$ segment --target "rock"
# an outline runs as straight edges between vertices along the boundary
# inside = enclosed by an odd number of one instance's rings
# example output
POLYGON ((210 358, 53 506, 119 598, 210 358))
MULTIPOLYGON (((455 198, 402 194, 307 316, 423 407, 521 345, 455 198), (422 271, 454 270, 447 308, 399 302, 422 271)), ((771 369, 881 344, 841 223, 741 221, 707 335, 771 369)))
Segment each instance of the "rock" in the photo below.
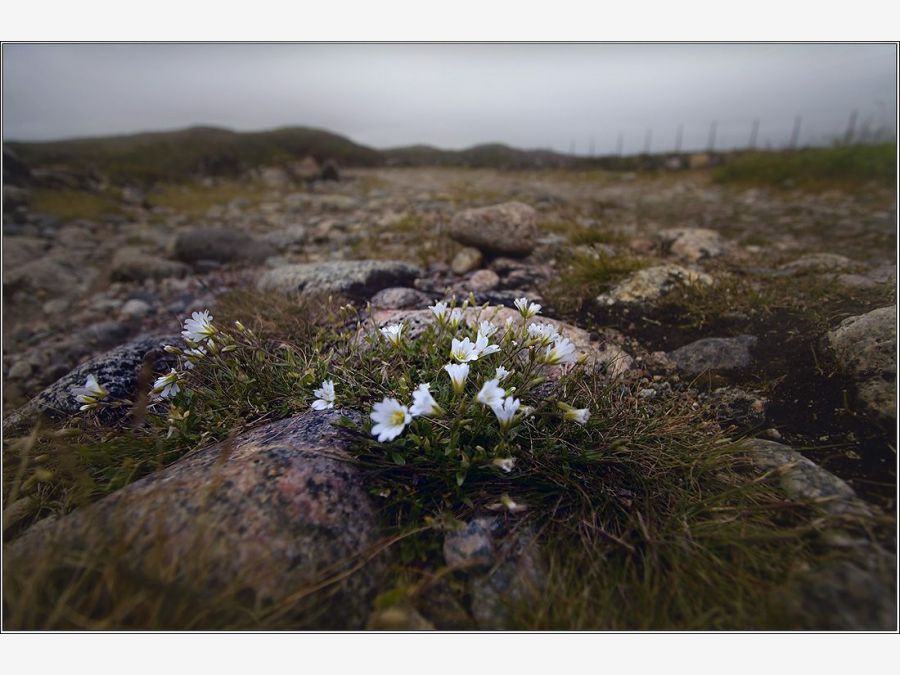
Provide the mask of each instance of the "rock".
POLYGON ((40 258, 48 248, 48 242, 44 239, 38 237, 22 236, 4 236, 2 243, 2 262, 5 273, 19 266, 32 263, 36 259, 40 258))
POLYGON ((147 196, 143 191, 135 187, 123 187, 121 193, 121 199, 126 205, 140 207, 145 207, 149 206, 147 202, 147 196))
POLYGON ((896 325, 897 317, 895 305, 876 309, 866 314, 845 319, 838 327, 827 334, 825 340, 835 356, 839 369, 856 380, 859 399, 869 411, 884 418, 896 419, 895 399, 896 395, 896 325))
POLYGON ((270 243, 256 239, 245 232, 239 230, 220 228, 194 228, 178 233, 174 246, 174 254, 177 259, 190 264, 203 260, 212 260, 220 263, 241 262, 261 262, 276 252, 270 243))
POLYGON ((781 593, 773 600, 791 620, 791 629, 827 631, 897 631, 896 576, 896 557, 867 544, 852 557, 827 561, 796 579, 787 594, 781 593))
POLYGON ((260 172, 260 178, 266 187, 274 189, 282 189, 290 186, 292 182, 291 177, 285 169, 278 167, 265 167, 260 172))
POLYGON ((465 285, 469 290, 477 292, 486 292, 496 289, 500 282, 499 276, 493 270, 487 269, 482 269, 475 272, 465 281, 465 285))
POLYGON ((5 295, 21 292, 28 295, 30 300, 36 298, 75 297, 81 293, 87 285, 96 275, 96 270, 56 255, 47 255, 27 264, 18 266, 8 271, 4 270, 3 289, 5 295))
POLYGON ((635 364, 634 359, 623 348, 616 344, 612 343, 606 343, 604 347, 597 352, 597 364, 604 366, 608 376, 615 379, 620 377, 633 368, 635 364))
POLYGON ((863 274, 839 274, 836 281, 846 286, 853 288, 867 289, 874 288, 886 284, 896 286, 896 265, 881 265, 863 274))
POLYGON ((766 422, 766 411, 767 401, 764 397, 760 397, 735 387, 723 387, 715 390, 705 398, 710 402, 716 419, 723 424, 732 424, 744 430, 760 427, 766 422))
MULTIPOLYGON (((3 422, 3 430, 5 434, 29 424, 43 414, 54 420, 78 413, 79 404, 72 395, 70 388, 83 385, 89 374, 94 374, 98 380, 110 393, 112 398, 135 400, 139 382, 149 390, 155 373, 166 371, 175 364, 175 358, 162 350, 166 344, 181 345, 181 338, 175 335, 142 337, 94 358, 79 366, 41 392, 22 407, 5 418, 3 422), (146 372, 142 372, 145 364, 149 367, 146 372)), ((111 422, 128 414, 128 408, 117 408, 103 411, 111 422)))
POLYGON ((709 286, 713 284, 712 277, 704 273, 673 264, 665 264, 636 271, 616 286, 609 292, 597 297, 596 302, 601 305, 633 304, 648 303, 656 301, 680 287, 699 285, 709 286))
POLYGON ((327 211, 343 211, 355 209, 359 206, 358 200, 347 195, 335 194, 293 193, 284 198, 285 205, 293 212, 301 212, 311 209, 327 211))
POLYGON ((452 261, 450 266, 452 271, 456 274, 463 275, 479 267, 482 263, 483 257, 481 251, 473 247, 464 247, 457 252, 452 261))
POLYGON ((126 324, 113 320, 108 320, 87 324, 75 334, 75 341, 94 349, 107 349, 119 344, 127 338, 131 330, 126 324))
POLYGON ((757 344, 757 337, 749 335, 741 335, 733 338, 705 338, 681 347, 669 353, 668 357, 682 371, 689 375, 696 375, 713 370, 729 370, 747 367, 752 361, 750 350, 757 344))
POLYGON ((291 174, 296 178, 303 181, 310 182, 319 178, 321 170, 318 163, 313 156, 308 155, 298 162, 292 163, 290 167, 291 174))
POLYGON ((262 236, 261 240, 271 245, 278 250, 284 250, 296 247, 302 246, 306 241, 308 234, 305 226, 296 224, 283 229, 269 232, 262 236))
POLYGON ((178 262, 159 257, 133 247, 126 247, 118 250, 112 258, 110 269, 110 276, 113 281, 134 281, 139 282, 148 279, 161 279, 173 277, 180 278, 186 276, 189 271, 188 266, 178 262))
POLYGON ((25 379, 30 376, 33 368, 32 364, 30 362, 23 360, 18 360, 10 368, 7 374, 7 378, 14 380, 20 379, 25 379))
POLYGON ((424 308, 431 304, 431 298, 426 294, 416 289, 403 287, 392 287, 381 290, 371 298, 371 303, 373 307, 383 309, 419 309, 424 308))
POLYGON ((250 610, 288 604, 292 628, 346 630, 363 629, 387 567, 373 552, 380 538, 376 514, 365 485, 347 450, 352 435, 332 425, 343 416, 340 410, 308 412, 243 433, 232 439, 204 448, 95 503, 50 523, 40 523, 5 547, 5 553, 20 566, 39 558, 42 552, 57 547, 71 554, 80 550, 108 556, 117 568, 144 580, 146 584, 172 590, 182 586, 201 599, 227 595, 250 610), (317 593, 310 588, 324 583, 317 593))
POLYGON ((369 297, 376 292, 387 287, 407 285, 423 273, 419 268, 406 262, 386 260, 364 260, 360 261, 339 261, 290 265, 267 271, 259 278, 258 289, 265 291, 274 291, 284 293, 319 292, 338 293, 358 297, 369 297))
POLYGON ((150 304, 140 299, 134 298, 127 301, 120 309, 120 316, 126 320, 136 320, 141 319, 150 313, 152 308, 150 304))
POLYGON ((671 228, 660 231, 656 236, 661 243, 664 251, 689 262, 695 262, 703 259, 721 256, 727 251, 726 243, 716 231, 703 228, 671 228))
POLYGON ((448 533, 443 544, 446 564, 469 571, 469 585, 472 613, 481 630, 508 630, 510 626, 510 608, 514 605, 535 601, 546 583, 546 575, 537 542, 537 533, 529 526, 495 517, 480 517, 474 519, 461 530, 448 533))
POLYGON ((373 612, 365 629, 372 630, 408 631, 421 630, 435 630, 434 624, 424 617, 413 607, 406 603, 395 605, 373 612))
POLYGON ((528 255, 534 247, 538 233, 536 225, 536 211, 531 207, 520 202, 509 202, 480 208, 467 209, 456 214, 449 224, 448 233, 453 239, 465 245, 478 248, 481 252, 519 256, 528 255))
POLYGON ((771 441, 759 439, 744 440, 744 447, 749 451, 750 459, 757 468, 767 471, 776 470, 781 472, 779 482, 780 486, 787 496, 795 500, 815 502, 828 514, 835 517, 850 516, 858 518, 870 518, 872 514, 867 505, 857 497, 852 487, 844 481, 787 446, 771 441))
POLYGON ((43 303, 42 310, 45 314, 52 315, 60 314, 67 311, 72 304, 67 299, 61 298, 56 298, 43 303))
POLYGON ((447 565, 462 569, 470 569, 482 567, 488 567, 495 562, 495 553, 491 536, 491 527, 495 519, 489 518, 476 518, 460 529, 452 531, 445 536, 443 547, 443 553, 447 565))
POLYGON ((817 253, 807 255, 779 267, 779 272, 784 275, 793 276, 827 272, 851 272, 859 268, 859 264, 845 256, 828 253, 817 253))
POLYGON ((327 160, 322 167, 319 176, 320 180, 325 181, 340 181, 340 173, 337 164, 332 160, 327 160))

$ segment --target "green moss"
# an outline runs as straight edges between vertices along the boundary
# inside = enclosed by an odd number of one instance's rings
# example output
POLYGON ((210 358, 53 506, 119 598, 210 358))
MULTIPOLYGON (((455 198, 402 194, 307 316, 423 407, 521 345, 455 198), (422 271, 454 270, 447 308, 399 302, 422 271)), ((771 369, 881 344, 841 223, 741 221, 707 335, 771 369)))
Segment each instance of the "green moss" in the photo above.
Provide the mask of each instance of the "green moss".
POLYGON ((110 194, 102 192, 94 192, 66 189, 60 190, 40 189, 32 192, 30 199, 30 206, 35 212, 48 214, 66 221, 80 219, 92 220, 107 215, 114 215, 122 212, 120 202, 110 194))
POLYGON ((228 181, 220 181, 210 185, 204 185, 199 183, 165 184, 157 186, 150 195, 149 200, 152 205, 166 208, 195 217, 205 214, 209 208, 218 205, 224 206, 236 199, 245 199, 252 205, 258 204, 265 197, 265 189, 261 184, 248 182, 228 181))

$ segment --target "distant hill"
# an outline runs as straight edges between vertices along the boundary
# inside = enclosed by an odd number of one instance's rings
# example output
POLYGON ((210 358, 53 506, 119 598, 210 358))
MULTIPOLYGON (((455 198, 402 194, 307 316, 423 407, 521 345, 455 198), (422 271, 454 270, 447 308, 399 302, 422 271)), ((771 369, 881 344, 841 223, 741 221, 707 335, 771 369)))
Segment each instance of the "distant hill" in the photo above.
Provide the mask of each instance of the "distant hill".
POLYGON ((60 166, 72 171, 101 173, 116 181, 132 181, 149 182, 181 180, 201 175, 236 176, 251 168, 299 160, 310 155, 321 161, 332 159, 349 166, 371 166, 383 164, 384 159, 378 151, 355 143, 344 137, 323 130, 300 127, 289 127, 261 132, 237 132, 213 127, 193 127, 184 130, 34 143, 10 142, 5 144, 29 167, 60 166))
POLYGON ((500 144, 485 144, 458 151, 441 149, 426 145, 416 145, 390 149, 382 151, 387 164, 398 166, 456 166, 502 168, 532 168, 572 166, 575 160, 571 157, 550 151, 538 150, 523 150, 500 144))
POLYGON ((445 150, 425 145, 379 150, 358 144, 345 137, 324 130, 301 127, 287 127, 263 132, 239 132, 213 127, 194 127, 182 130, 45 142, 9 142, 4 145, 29 168, 52 167, 83 175, 103 175, 118 183, 178 181, 200 176, 238 176, 254 167, 280 164, 313 156, 320 162, 331 159, 344 166, 451 166, 509 168, 532 168, 570 166, 575 160, 564 155, 543 150, 522 150, 499 144, 485 144, 462 150, 445 150))

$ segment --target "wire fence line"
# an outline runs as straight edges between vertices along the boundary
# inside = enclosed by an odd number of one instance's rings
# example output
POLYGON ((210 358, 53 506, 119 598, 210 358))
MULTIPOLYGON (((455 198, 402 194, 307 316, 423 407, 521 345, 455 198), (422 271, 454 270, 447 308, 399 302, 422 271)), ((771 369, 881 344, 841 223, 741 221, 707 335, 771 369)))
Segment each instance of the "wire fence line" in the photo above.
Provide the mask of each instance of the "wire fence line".
POLYGON ((695 124, 688 126, 680 122, 664 129, 652 126, 641 128, 633 126, 614 131, 610 129, 593 135, 580 147, 577 138, 569 139, 568 155, 588 157, 688 153, 745 150, 779 150, 840 145, 869 144, 896 141, 896 128, 883 121, 877 121, 872 115, 861 116, 859 109, 854 109, 849 114, 846 124, 827 133, 807 133, 804 116, 799 114, 790 119, 770 120, 756 117, 748 122, 721 122, 714 118, 707 124, 695 124))

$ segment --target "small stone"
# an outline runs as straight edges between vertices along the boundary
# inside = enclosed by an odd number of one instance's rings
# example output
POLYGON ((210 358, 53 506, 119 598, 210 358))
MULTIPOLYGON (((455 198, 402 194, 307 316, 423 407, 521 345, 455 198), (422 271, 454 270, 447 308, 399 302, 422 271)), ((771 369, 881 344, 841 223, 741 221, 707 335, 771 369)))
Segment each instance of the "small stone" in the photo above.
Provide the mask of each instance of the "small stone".
POLYGON ((713 279, 709 275, 677 265, 667 264, 638 270, 620 283, 609 292, 600 296, 596 300, 598 304, 608 306, 620 304, 635 304, 650 303, 656 301, 680 287, 695 286, 709 286, 713 285, 713 279))
POLYGON ((457 252, 452 261, 450 266, 452 271, 456 274, 463 275, 479 267, 482 263, 483 257, 481 251, 473 247, 464 247, 457 252))
POLYGON ((258 281, 258 289, 265 291, 274 291, 287 294, 296 293, 321 292, 338 293, 359 297, 367 297, 384 288, 406 285, 422 274, 419 268, 406 262, 386 260, 363 260, 359 261, 339 261, 288 265, 265 272, 258 281))
POLYGON ((695 262, 703 259, 721 256, 727 251, 726 243, 716 231, 704 228, 671 228, 660 231, 657 236, 663 245, 663 249, 671 254, 689 262, 695 262))
POLYGON ((275 248, 268 242, 256 239, 245 232, 235 229, 211 228, 194 228, 179 233, 174 244, 174 254, 177 259, 187 263, 195 263, 205 260, 210 260, 219 263, 246 262, 261 262, 275 253, 275 248))
POLYGON ((509 202, 480 208, 467 209, 456 214, 448 227, 448 233, 454 240, 465 245, 474 247, 484 252, 520 256, 528 255, 533 249, 538 235, 536 224, 537 212, 533 208, 520 202, 509 202))
POLYGON ((123 319, 130 320, 135 320, 140 319, 148 315, 152 309, 149 303, 140 299, 130 299, 120 308, 120 315, 123 319))
POLYGON ((689 375, 696 375, 713 370, 729 370, 747 367, 752 363, 752 357, 750 351, 757 343, 757 337, 749 335, 742 335, 732 338, 706 338, 696 341, 670 352, 668 356, 680 370, 689 375))
POLYGON ((475 292, 486 292, 496 289, 500 282, 499 276, 493 270, 487 269, 482 269, 473 273, 465 282, 466 287, 475 292))
POLYGON ((448 566, 469 569, 481 567, 488 567, 493 564, 495 555, 490 533, 490 529, 494 519, 488 518, 476 518, 458 530, 452 531, 445 536, 443 547, 444 558, 448 566))
POLYGON ((189 272, 189 268, 184 264, 156 256, 139 249, 131 247, 125 247, 117 251, 114 255, 110 265, 110 276, 113 281, 143 281, 149 279, 163 279, 171 277, 184 277, 189 272))
POLYGON ((8 372, 7 377, 14 380, 26 379, 31 374, 33 367, 31 363, 25 360, 21 360, 14 363, 8 372))
POLYGON ((815 273, 832 272, 852 272, 860 267, 858 263, 842 255, 827 253, 808 254, 782 266, 778 269, 783 275, 796 276, 815 273))
POLYGON ((42 306, 42 310, 45 314, 52 315, 61 314, 69 309, 71 303, 67 299, 61 298, 57 298, 45 302, 42 306))
POLYGON ((418 309, 426 307, 431 303, 431 298, 427 294, 413 288, 401 287, 392 287, 381 290, 371 298, 372 307, 383 309, 418 309))

